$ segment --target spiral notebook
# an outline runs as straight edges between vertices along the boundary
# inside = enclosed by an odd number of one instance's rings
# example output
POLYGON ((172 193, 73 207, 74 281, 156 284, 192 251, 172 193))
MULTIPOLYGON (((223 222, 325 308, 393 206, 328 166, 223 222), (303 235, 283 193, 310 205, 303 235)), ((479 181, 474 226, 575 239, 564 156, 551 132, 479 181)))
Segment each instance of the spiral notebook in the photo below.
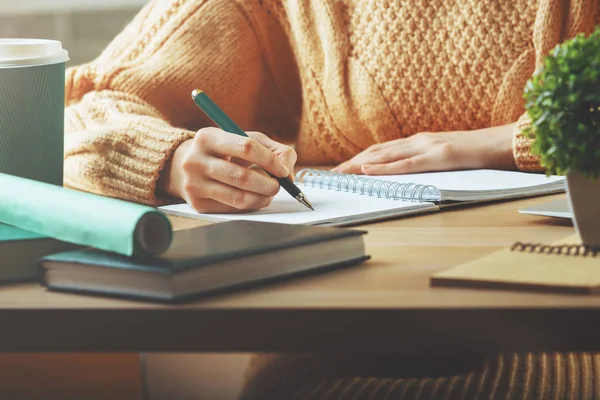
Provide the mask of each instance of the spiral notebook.
POLYGON ((561 192, 565 190, 564 177, 509 171, 487 170, 476 170, 381 176, 375 177, 336 173, 329 171, 310 169, 302 169, 295 175, 295 182, 313 204, 315 211, 308 210, 282 189, 269 207, 253 212, 236 214, 203 214, 197 212, 185 203, 159 207, 164 213, 175 215, 217 221, 242 219, 259 221, 298 224, 340 226, 414 214, 433 212, 450 205, 525 197, 561 192))
POLYGON ((578 235, 573 235, 551 244, 547 244, 531 242, 515 242, 512 246, 483 257, 435 274, 430 279, 431 286, 456 286, 484 288, 573 293, 586 294, 600 292, 600 249, 582 245, 578 235))

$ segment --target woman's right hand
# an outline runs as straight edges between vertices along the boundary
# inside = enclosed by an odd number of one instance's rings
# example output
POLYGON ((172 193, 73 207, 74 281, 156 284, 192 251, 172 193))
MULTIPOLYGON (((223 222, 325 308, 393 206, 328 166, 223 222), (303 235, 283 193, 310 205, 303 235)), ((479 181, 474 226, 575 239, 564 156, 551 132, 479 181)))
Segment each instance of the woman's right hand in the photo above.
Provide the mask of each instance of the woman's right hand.
POLYGON ((258 166, 276 176, 281 177, 291 176, 297 157, 295 151, 290 147, 269 139, 266 135, 258 132, 247 132, 248 138, 226 132, 216 128, 203 128, 197 132, 194 138, 186 141, 178 146, 164 170, 159 183, 160 187, 170 195, 181 198, 197 211, 205 213, 231 213, 255 210, 268 206, 279 190, 279 182, 253 166, 258 166))

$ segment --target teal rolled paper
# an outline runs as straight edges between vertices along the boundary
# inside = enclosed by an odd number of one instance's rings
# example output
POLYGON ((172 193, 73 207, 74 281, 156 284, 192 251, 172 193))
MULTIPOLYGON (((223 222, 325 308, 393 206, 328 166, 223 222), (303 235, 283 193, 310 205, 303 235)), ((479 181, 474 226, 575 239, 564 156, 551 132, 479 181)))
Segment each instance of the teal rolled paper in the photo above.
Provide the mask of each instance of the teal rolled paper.
POLYGON ((0 173, 0 222, 25 230, 83 246, 87 246, 128 256, 159 255, 169 248, 172 238, 172 227, 168 218, 156 208, 116 199, 74 190, 47 183, 0 173))

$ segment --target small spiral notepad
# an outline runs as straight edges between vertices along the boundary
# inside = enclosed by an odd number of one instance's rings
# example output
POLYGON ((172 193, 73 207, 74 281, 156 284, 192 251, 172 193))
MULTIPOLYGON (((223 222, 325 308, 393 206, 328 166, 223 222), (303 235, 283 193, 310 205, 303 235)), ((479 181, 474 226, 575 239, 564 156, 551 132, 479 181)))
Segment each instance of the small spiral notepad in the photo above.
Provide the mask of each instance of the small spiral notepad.
POLYGON ((295 181, 314 206, 315 211, 309 211, 284 191, 280 191, 270 206, 254 212, 239 214, 206 214, 198 213, 186 204, 177 204, 160 207, 167 214, 212 220, 229 220, 240 219, 298 224, 341 226, 407 215, 437 211, 442 207, 454 204, 497 200, 555 193, 564 191, 564 178, 511 171, 477 170, 398 175, 370 176, 345 174, 313 169, 304 169, 297 172, 295 181))
POLYGON ((590 294, 600 292, 600 248, 583 245, 578 235, 572 235, 553 243, 544 243, 521 241, 516 242, 511 246, 477 259, 437 273, 431 277, 430 282, 432 286, 455 286, 502 289, 590 294))

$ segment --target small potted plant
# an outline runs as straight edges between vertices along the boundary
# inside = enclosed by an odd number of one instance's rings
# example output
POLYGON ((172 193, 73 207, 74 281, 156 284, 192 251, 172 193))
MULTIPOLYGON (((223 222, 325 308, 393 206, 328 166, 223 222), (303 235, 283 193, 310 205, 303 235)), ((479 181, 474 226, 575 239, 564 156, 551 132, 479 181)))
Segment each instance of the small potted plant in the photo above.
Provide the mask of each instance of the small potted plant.
POLYGON ((534 74, 525 87, 525 105, 532 124, 524 132, 528 137, 534 138, 531 151, 539 156, 541 164, 549 174, 566 175, 567 193, 575 227, 585 245, 600 246, 600 26, 589 37, 581 34, 559 45, 545 58, 542 66, 534 74))

